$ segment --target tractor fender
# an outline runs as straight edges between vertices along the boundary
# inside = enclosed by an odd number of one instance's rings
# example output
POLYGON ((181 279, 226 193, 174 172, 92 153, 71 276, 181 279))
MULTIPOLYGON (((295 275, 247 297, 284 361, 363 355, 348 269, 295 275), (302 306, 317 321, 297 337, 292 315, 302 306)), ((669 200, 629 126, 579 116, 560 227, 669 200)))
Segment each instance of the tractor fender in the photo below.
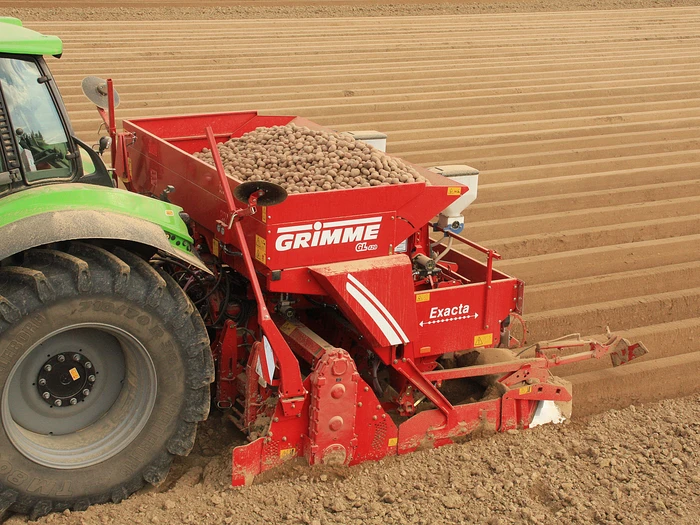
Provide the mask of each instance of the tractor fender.
POLYGON ((152 247, 191 265, 209 272, 205 265, 194 253, 192 240, 179 214, 181 208, 169 203, 118 189, 108 188, 87 184, 72 183, 32 188, 0 199, 0 260, 34 247, 56 242, 83 239, 107 239, 133 242, 152 247))

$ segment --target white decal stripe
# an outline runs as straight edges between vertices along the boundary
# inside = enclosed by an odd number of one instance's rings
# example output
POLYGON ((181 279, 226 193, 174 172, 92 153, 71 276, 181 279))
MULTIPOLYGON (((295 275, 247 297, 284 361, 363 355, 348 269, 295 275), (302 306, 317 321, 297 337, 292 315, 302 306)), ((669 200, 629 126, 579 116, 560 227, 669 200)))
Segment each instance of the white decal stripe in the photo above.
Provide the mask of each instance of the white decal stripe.
POLYGON ((382 218, 381 216, 377 217, 361 219, 358 219, 339 221, 323 223, 323 228, 332 228, 346 226, 350 226, 361 225, 366 224, 377 223, 381 222, 382 218))
POLYGON ((289 233, 294 232, 307 231, 311 230, 313 226, 310 224, 305 224, 307 225, 292 226, 284 227, 280 227, 277 229, 277 233, 289 233))
POLYGON ((263 336, 263 340, 265 356, 266 365, 269 379, 268 382, 271 382, 274 376, 275 363, 274 358, 273 352, 270 344, 266 336, 263 336))
POLYGON ((408 343, 409 340, 399 324, 387 309, 378 299, 374 294, 370 291, 356 278, 352 274, 348 274, 348 279, 354 283, 381 311, 393 326, 393 328, 397 331, 404 343, 408 343))
POLYGON ((392 328, 384 317, 368 299, 354 286, 350 282, 346 282, 346 291, 352 296, 375 322, 387 339, 391 345, 396 345, 401 344, 400 338, 392 328))

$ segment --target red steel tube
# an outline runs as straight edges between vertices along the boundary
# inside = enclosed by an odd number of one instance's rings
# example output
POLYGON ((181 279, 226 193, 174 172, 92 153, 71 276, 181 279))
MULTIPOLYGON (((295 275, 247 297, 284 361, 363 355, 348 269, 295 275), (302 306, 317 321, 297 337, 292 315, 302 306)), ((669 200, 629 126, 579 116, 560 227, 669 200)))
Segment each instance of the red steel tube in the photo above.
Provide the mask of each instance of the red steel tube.
MULTIPOLYGON (((215 137, 211 126, 207 126, 205 130, 211 149, 213 159, 215 164, 216 170, 219 176, 227 205, 230 213, 234 213, 236 210, 236 205, 229 185, 228 178, 226 174, 219 154, 215 137)), ((250 277, 254 277, 252 273, 250 277)))
POLYGON ((112 141, 111 143, 110 152, 112 165, 114 165, 117 152, 117 133, 116 126, 115 103, 113 80, 108 77, 107 82, 108 110, 109 110, 108 121, 108 131, 112 141))
POLYGON ((485 254, 490 254, 490 256, 497 260, 501 260, 501 255, 495 251, 482 246, 478 244, 448 230, 440 230, 448 235, 462 243, 467 245, 485 254))

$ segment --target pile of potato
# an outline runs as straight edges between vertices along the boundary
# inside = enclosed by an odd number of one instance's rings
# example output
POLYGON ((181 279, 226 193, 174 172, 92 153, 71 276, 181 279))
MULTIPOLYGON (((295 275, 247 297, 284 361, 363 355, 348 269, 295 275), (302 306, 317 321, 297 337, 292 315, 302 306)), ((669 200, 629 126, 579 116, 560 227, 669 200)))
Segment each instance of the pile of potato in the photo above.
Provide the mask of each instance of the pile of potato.
MULTIPOLYGON (((298 126, 292 124, 287 126, 263 127, 217 145, 226 173, 241 181, 268 181, 282 186, 289 193, 302 193, 385 185, 428 181, 411 166, 351 137, 298 126)), ((213 165, 213 157, 208 147, 193 156, 213 165)))

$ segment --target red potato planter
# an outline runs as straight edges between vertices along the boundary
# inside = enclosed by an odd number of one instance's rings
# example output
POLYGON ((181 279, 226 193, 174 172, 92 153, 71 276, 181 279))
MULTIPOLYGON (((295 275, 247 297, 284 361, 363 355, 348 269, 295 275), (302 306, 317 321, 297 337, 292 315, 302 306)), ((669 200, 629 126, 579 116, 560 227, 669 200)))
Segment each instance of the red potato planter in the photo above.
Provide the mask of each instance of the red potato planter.
POLYGON ((643 348, 612 336, 608 342, 564 341, 538 345, 535 358, 518 359, 511 348, 519 343, 510 335, 509 324, 522 313, 523 283, 492 268, 498 254, 457 235, 462 226, 452 221, 461 211, 449 207, 469 190, 450 176, 452 167, 429 170, 411 165, 423 182, 291 194, 279 203, 264 205, 265 200, 278 201, 262 186, 252 189, 208 163, 196 158, 207 145, 207 126, 217 142, 226 142, 258 128, 291 124, 317 130, 324 129, 307 120, 289 116, 263 116, 250 112, 125 120, 125 168, 120 175, 131 191, 159 195, 171 185, 176 190, 167 196, 188 213, 197 246, 214 272, 234 272, 248 280, 235 306, 220 290, 208 296, 210 321, 223 313, 225 320, 215 331, 211 347, 218 365, 215 398, 219 406, 230 410, 237 425, 251 437, 251 443, 233 450, 233 485, 242 485, 261 472, 299 455, 312 464, 354 464, 414 450, 423 446, 441 446, 484 426, 500 432, 568 418, 571 393, 566 383, 550 375, 550 367, 612 353, 616 365, 642 354, 643 348), (459 244, 486 255, 486 264, 453 248, 459 244), (551 350, 579 347, 582 352, 551 358, 551 350), (439 229, 448 245, 434 244, 430 234, 439 229), (256 312, 240 313, 254 300, 256 312), (231 192, 242 198, 233 202, 231 192))

